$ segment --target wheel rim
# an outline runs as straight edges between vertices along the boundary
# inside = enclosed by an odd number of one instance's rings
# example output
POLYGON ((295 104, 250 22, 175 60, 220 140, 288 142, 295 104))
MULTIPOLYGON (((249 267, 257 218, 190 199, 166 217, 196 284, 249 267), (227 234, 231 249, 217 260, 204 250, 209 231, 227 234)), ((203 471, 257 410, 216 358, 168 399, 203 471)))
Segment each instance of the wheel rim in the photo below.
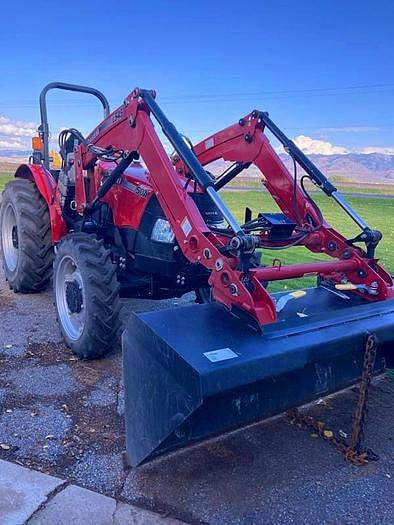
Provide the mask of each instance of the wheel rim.
POLYGON ((15 271, 18 263, 19 251, 18 231, 15 211, 11 203, 6 205, 3 215, 2 228, 2 243, 5 262, 7 267, 11 272, 15 271))
POLYGON ((75 341, 79 339, 84 331, 86 320, 85 291, 82 276, 75 260, 69 255, 65 255, 58 264, 55 279, 55 294, 56 302, 60 323, 67 337, 75 341))

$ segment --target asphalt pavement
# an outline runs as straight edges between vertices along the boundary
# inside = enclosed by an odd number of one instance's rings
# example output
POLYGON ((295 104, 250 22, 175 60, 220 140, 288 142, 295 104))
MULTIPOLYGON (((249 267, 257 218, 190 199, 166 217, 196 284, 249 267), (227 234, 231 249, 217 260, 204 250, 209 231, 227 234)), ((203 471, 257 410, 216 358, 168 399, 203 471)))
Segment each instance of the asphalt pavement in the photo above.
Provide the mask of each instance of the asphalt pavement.
MULTIPOLYGON (((62 343, 56 321, 51 290, 39 295, 14 295, 9 289, 0 270, 0 458, 34 469, 115 499, 194 524, 230 525, 281 524, 394 524, 394 452, 394 375, 389 373, 373 382, 370 394, 366 443, 381 459, 360 468, 349 464, 328 443, 289 423, 285 417, 278 417, 156 459, 135 469, 124 470, 122 459, 124 447, 124 406, 120 352, 115 352, 103 361, 79 362, 62 343)), ((353 388, 306 408, 308 412, 327 422, 329 427, 346 433, 350 431, 357 390, 353 388)), ((180 300, 159 302, 136 300, 124 302, 124 311, 179 307, 193 300, 190 295, 180 300)))

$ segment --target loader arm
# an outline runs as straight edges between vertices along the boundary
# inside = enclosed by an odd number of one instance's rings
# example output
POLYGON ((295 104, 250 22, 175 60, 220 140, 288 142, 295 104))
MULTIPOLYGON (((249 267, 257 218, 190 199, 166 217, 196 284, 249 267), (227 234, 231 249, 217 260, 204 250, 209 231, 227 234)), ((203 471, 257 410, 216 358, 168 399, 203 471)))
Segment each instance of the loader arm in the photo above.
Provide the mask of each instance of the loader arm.
MULTIPOLYGON (((345 200, 325 176, 311 162, 272 122, 266 114, 254 111, 234 125, 211 136, 197 144, 194 149, 202 165, 207 165, 220 158, 226 161, 241 162, 247 165, 253 163, 262 173, 262 182, 284 214, 302 226, 309 225, 311 217, 316 226, 296 244, 303 245, 314 253, 323 253, 335 259, 332 263, 318 263, 255 269, 250 272, 262 281, 268 281, 302 277, 306 275, 322 275, 339 283, 345 280, 355 285, 369 287, 376 292, 364 296, 371 300, 379 300, 394 297, 393 281, 390 275, 378 264, 374 257, 374 250, 381 238, 381 234, 370 227, 345 200), (326 222, 315 204, 299 185, 295 185, 294 177, 288 170, 272 146, 264 133, 267 122, 290 154, 305 170, 311 180, 338 203, 363 231, 357 239, 366 243, 367 253, 355 246, 326 222)), ((267 241, 263 236, 259 245, 265 248, 277 248, 279 243, 267 241)), ((186 168, 180 161, 176 167, 181 174, 186 168)))
MULTIPOLYGON (((202 264, 210 273, 209 283, 212 287, 214 298, 238 315, 243 315, 257 327, 274 323, 278 320, 275 302, 262 283, 267 281, 311 275, 317 275, 336 284, 347 284, 372 302, 394 296, 392 278, 378 265, 371 250, 367 254, 347 240, 324 221, 317 207, 298 185, 270 144, 264 133, 265 126, 273 126, 266 115, 255 111, 231 126, 204 140, 191 150, 157 105, 154 92, 136 89, 125 99, 124 104, 107 117, 87 138, 86 144, 77 145, 75 152, 76 170, 76 199, 78 212, 85 216, 102 199, 137 154, 141 155, 149 171, 150 181, 160 204, 171 225, 180 248, 189 262, 202 264), (265 185, 286 217, 293 221, 297 229, 286 243, 270 240, 265 230, 254 233, 241 227, 218 195, 214 181, 202 167, 219 158, 245 165, 255 164, 263 174, 265 185), (332 262, 253 268, 249 262, 255 248, 283 248, 284 244, 301 245, 316 253, 325 253, 333 258, 332 262), (87 198, 83 171, 92 169, 98 157, 91 145, 104 149, 109 147, 127 152, 109 177, 95 188, 95 194, 87 198), (226 232, 213 231, 208 227, 185 185, 185 178, 191 178, 214 202, 230 226, 226 232), (177 154, 179 160, 173 166, 153 126, 151 114, 155 117, 177 154)), ((335 194, 341 199, 335 189, 323 175, 314 170, 314 181, 330 195, 335 194)), ((341 204, 363 229, 365 236, 374 233, 342 199, 341 204)), ((305 168, 305 160, 294 149, 291 155, 305 168)), ((373 239, 369 237, 361 240, 371 244, 373 239)), ((286 146, 290 151, 292 146, 289 142, 286 146)))
MULTIPOLYGON (((223 240, 209 229, 196 205, 184 187, 183 181, 172 164, 154 128, 150 115, 150 111, 145 99, 154 100, 150 92, 135 89, 126 99, 123 106, 117 109, 94 130, 87 138, 87 142, 105 148, 110 144, 114 149, 126 149, 130 152, 138 152, 142 157, 150 173, 150 181, 160 204, 171 225, 180 248, 187 259, 193 263, 200 263, 211 272, 210 280, 215 298, 232 310, 246 313, 252 323, 258 326, 275 322, 277 318, 275 303, 260 281, 254 279, 253 290, 249 290, 242 280, 243 272, 237 268, 238 261, 236 257, 226 257, 219 251, 225 247, 223 240)), ((90 152, 86 145, 81 145, 76 148, 76 183, 77 209, 82 214, 86 214, 104 194, 103 187, 106 192, 126 168, 126 162, 122 166, 122 170, 109 177, 99 189, 97 194, 91 203, 87 203, 83 174, 85 170, 91 168, 97 158, 95 154, 90 152)), ((175 146, 179 154, 183 147, 183 153, 193 155, 195 164, 199 167, 206 184, 205 191, 216 193, 213 187, 213 183, 178 133, 173 132, 172 138, 179 139, 175 146)), ((217 201, 221 206, 221 211, 225 210, 227 220, 231 221, 242 237, 243 231, 219 197, 217 201)), ((204 181, 198 181, 203 187, 204 181)))

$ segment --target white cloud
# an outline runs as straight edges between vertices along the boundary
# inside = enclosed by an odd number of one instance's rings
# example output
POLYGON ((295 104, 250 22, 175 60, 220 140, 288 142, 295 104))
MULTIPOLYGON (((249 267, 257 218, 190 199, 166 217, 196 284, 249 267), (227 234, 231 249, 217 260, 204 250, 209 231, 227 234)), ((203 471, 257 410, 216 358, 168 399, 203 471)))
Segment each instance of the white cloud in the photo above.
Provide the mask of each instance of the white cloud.
POLYGON ((390 147, 372 146, 368 146, 370 147, 365 147, 354 150, 354 152, 364 154, 378 153, 386 155, 394 155, 394 147, 390 147))
POLYGON ((350 153, 350 150, 340 146, 336 146, 329 142, 312 138, 304 135, 300 135, 292 139, 295 143, 304 153, 308 155, 312 154, 333 155, 342 155, 350 153))
POLYGON ((27 150, 31 148, 30 139, 36 132, 37 124, 30 122, 18 121, 14 121, 4 116, 0 116, 0 155, 1 153, 1 149, 14 150, 15 152, 27 150))
POLYGON ((20 141, 16 139, 5 140, 0 137, 0 148, 9 149, 21 150, 25 149, 25 146, 22 141, 20 141))
MULTIPOLYGON (((13 150, 16 152, 30 150, 31 148, 31 138, 37 134, 37 124, 32 122, 14 121, 4 116, 0 116, 0 156, 1 154, 1 149, 13 150)), ((58 143, 58 133, 51 133, 50 138, 50 148, 56 148, 58 143)))
POLYGON ((4 116, 0 116, 0 136, 23 137, 32 137, 35 133, 38 126, 34 123, 30 122, 14 121, 4 116))
MULTIPOLYGON (((352 153, 363 154, 371 154, 376 153, 386 155, 394 155, 394 146, 389 146, 385 147, 381 146, 371 146, 359 148, 347 148, 337 145, 335 145, 330 142, 317 139, 303 135, 299 135, 293 139, 296 145, 307 155, 315 154, 326 155, 344 155, 352 153)), ((278 148, 278 152, 283 152, 283 148, 278 148)))

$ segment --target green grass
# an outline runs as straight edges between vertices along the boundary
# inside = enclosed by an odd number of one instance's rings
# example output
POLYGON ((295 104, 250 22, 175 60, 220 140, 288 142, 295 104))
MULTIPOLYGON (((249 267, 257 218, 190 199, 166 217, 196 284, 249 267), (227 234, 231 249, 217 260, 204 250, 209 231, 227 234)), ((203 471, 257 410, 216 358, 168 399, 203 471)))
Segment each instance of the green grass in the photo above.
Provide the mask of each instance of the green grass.
MULTIPOLYGON (((369 224, 383 233, 384 237, 377 250, 377 254, 386 270, 394 274, 394 200, 387 200, 381 199, 349 197, 348 201, 369 224)), ((244 211, 246 206, 250 207, 255 215, 261 211, 279 211, 271 196, 263 192, 223 192, 222 196, 239 221, 243 222, 244 211)), ((332 200, 322 195, 313 197, 321 209, 327 221, 342 234, 350 238, 359 233, 359 229, 347 215, 332 200)), ((297 262, 309 262, 328 258, 323 254, 314 254, 302 247, 296 247, 281 251, 270 251, 264 250, 263 257, 263 263, 269 266, 274 258, 279 258, 283 264, 293 264, 297 262)), ((294 280, 270 285, 270 290, 274 291, 286 288, 296 288, 308 286, 315 282, 315 278, 294 280)))
POLYGON ((1 193, 4 189, 6 182, 7 182, 11 179, 13 175, 10 173, 0 172, 0 191, 1 193))
MULTIPOLYGON (((338 188, 342 192, 346 194, 363 194, 394 195, 394 184, 367 184, 359 183, 361 184, 354 183, 354 184, 338 182, 334 180, 333 182, 338 188)), ((259 179, 255 178, 236 178, 228 184, 228 188, 244 188, 248 190, 265 190, 259 179)), ((317 195, 320 191, 313 186, 307 183, 307 186, 310 192, 317 195)))

